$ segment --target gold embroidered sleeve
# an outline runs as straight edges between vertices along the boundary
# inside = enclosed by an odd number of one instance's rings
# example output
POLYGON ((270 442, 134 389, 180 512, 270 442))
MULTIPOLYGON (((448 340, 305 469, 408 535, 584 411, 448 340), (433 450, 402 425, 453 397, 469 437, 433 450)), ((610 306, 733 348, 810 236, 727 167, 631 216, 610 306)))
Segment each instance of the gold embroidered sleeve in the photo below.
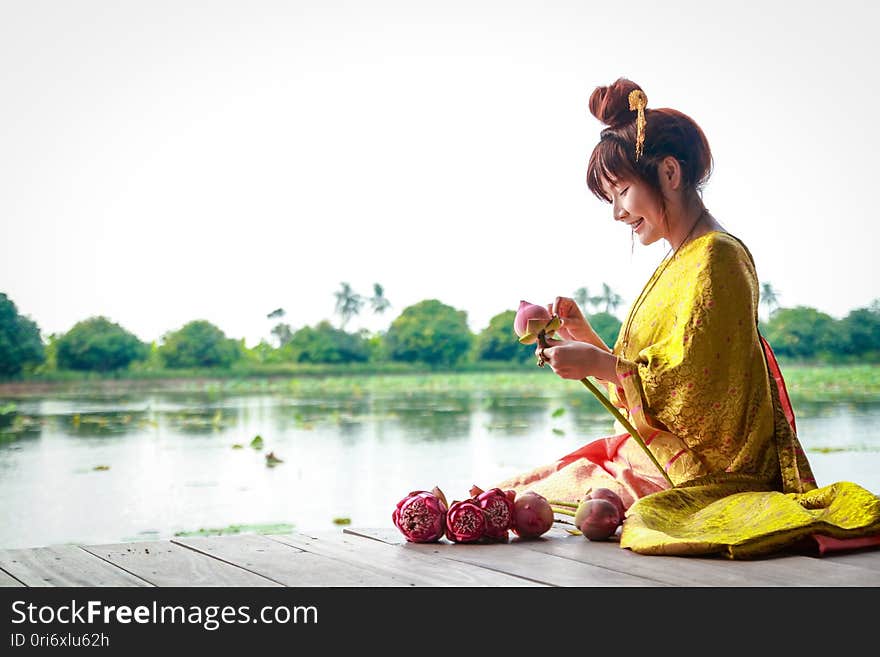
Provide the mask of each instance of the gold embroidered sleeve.
POLYGON ((714 240, 703 249, 692 251, 682 265, 682 271, 693 275, 678 275, 671 289, 663 292, 668 298, 661 316, 653 319, 662 327, 651 342, 640 349, 634 362, 625 361, 619 369, 633 372, 637 380, 629 387, 640 395, 645 414, 654 419, 680 438, 709 470, 757 472, 774 465, 757 461, 768 458, 764 448, 742 451, 745 441, 772 436, 772 417, 759 418, 761 402, 753 393, 756 386, 760 388, 763 362, 756 328, 757 278, 747 252, 731 240, 714 240), (754 423, 768 421, 770 427, 756 427, 754 423))

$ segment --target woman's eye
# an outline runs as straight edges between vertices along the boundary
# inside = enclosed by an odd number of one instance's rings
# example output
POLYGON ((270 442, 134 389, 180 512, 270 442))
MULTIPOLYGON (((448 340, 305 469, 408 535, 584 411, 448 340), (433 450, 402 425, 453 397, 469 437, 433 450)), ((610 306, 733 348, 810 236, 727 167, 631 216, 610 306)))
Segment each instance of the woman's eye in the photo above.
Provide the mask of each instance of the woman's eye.
POLYGON ((624 188, 620 193, 621 196, 625 195, 629 188, 627 187, 628 188, 624 188))

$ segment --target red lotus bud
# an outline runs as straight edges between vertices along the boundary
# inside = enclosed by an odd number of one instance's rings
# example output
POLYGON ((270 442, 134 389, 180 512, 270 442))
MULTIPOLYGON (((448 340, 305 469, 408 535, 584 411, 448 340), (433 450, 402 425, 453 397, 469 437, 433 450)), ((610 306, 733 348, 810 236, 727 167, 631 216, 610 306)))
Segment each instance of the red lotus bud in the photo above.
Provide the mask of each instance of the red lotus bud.
POLYGON ((606 499, 597 498, 585 500, 579 507, 574 521, 584 536, 591 540, 605 540, 614 534, 621 521, 617 508, 614 504, 606 499), (580 514, 580 522, 577 521, 580 514))
POLYGON ((622 500, 618 494, 612 490, 607 488, 597 488, 588 494, 585 499, 604 499, 614 504, 618 511, 621 523, 625 517, 626 509, 622 500))
POLYGON ((530 538, 537 537, 547 532, 552 526, 555 519, 553 511, 548 500, 542 496, 532 491, 527 491, 515 499, 514 506, 514 524, 512 528, 517 535, 524 538, 530 538))
POLYGON ((546 307, 534 304, 521 299, 514 321, 514 330, 517 336, 521 338, 528 332, 528 324, 529 320, 542 320, 545 324, 551 322, 551 317, 550 313, 546 307))
POLYGON ((395 526, 401 531, 408 541, 417 543, 436 542, 444 535, 447 509, 445 503, 435 494, 425 491, 413 491, 398 503, 392 517, 395 526))
POLYGON ((477 542, 483 536, 486 526, 485 516, 482 509, 476 504, 474 498, 469 500, 453 502, 448 511, 446 518, 446 537, 451 541, 459 543, 477 542))

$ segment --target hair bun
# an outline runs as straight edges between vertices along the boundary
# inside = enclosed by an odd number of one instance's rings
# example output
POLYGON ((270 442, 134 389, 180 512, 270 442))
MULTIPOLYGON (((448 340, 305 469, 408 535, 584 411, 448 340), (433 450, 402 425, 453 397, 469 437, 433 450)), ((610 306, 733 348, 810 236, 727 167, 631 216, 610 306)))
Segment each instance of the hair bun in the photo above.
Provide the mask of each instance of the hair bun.
POLYGON ((612 128, 627 124, 635 121, 637 115, 635 111, 630 109, 629 94, 635 90, 643 91, 639 85, 632 81, 625 78, 620 78, 611 85, 596 87, 589 98, 589 107, 592 114, 604 124, 612 128))

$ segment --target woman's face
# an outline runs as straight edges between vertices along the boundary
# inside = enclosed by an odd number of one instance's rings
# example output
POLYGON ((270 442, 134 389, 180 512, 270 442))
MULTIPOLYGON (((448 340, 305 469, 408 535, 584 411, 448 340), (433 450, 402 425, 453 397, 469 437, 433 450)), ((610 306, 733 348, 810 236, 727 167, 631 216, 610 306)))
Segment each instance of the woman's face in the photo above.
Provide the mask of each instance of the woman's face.
POLYGON ((651 244, 662 238, 666 238, 667 231, 663 218, 662 208, 653 195, 647 185, 639 181, 620 179, 615 183, 608 181, 603 182, 603 188, 612 202, 613 218, 628 225, 643 245, 651 244))

